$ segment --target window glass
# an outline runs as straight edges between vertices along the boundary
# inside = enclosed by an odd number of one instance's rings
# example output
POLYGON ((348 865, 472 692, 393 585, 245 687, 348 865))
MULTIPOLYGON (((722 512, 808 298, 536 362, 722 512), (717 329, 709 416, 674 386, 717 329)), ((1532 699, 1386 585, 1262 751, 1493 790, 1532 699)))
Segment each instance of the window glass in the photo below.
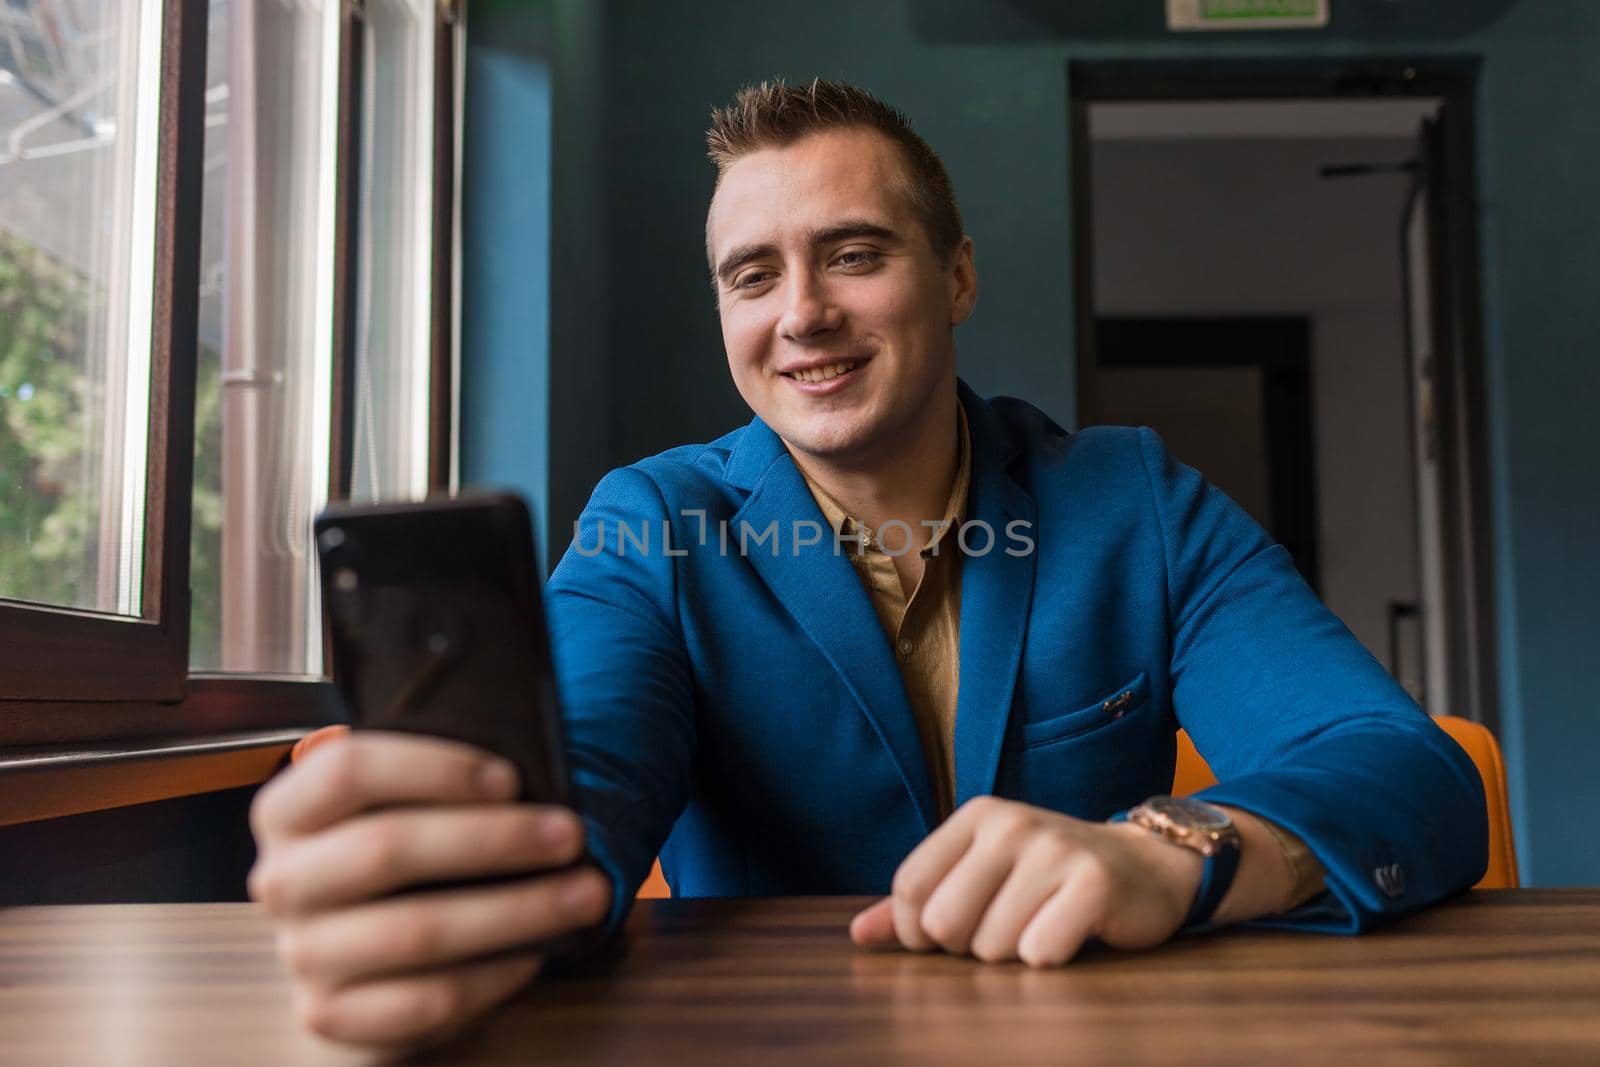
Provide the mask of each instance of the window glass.
POLYGON ((332 381, 339 4, 333 0, 294 4, 215 0, 210 6, 195 477, 193 502, 191 668, 306 676, 321 673, 321 633, 310 532, 311 518, 327 499, 332 381))
POLYGON ((351 496, 356 499, 413 499, 425 496, 428 488, 433 158, 434 0, 373 0, 365 7, 363 103, 355 322, 355 375, 351 496))
POLYGON ((222 463, 222 389, 221 385, 223 336, 224 232, 228 154, 230 10, 227 0, 210 4, 208 21, 206 115, 204 147, 201 250, 190 569, 191 604, 190 665, 202 669, 222 667, 221 645, 222 463))
MULTIPOLYGON (((328 498, 332 401, 334 236, 337 154, 339 4, 332 0, 296 5, 213 0, 210 10, 192 569, 191 667, 197 669, 315 676, 321 669, 321 627, 309 522, 328 498)), ((359 119, 351 147, 356 175, 352 270, 351 496, 358 499, 420 498, 428 490, 435 16, 432 0, 375 0, 362 8, 359 119)))
POLYGON ((0 597, 133 616, 141 614, 147 478, 161 25, 160 0, 9 0, 0 7, 0 597))

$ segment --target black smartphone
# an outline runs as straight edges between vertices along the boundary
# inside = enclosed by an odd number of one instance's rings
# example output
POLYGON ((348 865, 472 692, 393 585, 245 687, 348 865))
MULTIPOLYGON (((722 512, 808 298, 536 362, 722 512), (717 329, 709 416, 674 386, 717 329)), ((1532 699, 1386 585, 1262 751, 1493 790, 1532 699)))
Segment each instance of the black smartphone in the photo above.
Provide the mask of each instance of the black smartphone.
POLYGON ((330 639, 333 678, 357 727, 412 732, 462 741, 509 759, 521 773, 520 801, 574 806, 564 755, 560 716, 541 601, 541 589, 529 507, 513 493, 492 493, 410 503, 332 504, 315 519, 314 533, 330 639))
MULTIPOLYGON (((487 493, 413 503, 329 505, 313 522, 330 641, 333 678, 356 727, 412 732, 461 741, 502 756, 519 768, 521 802, 578 807, 569 781, 529 507, 514 493, 487 493)), ((605 938, 597 925, 530 946, 513 946, 485 959, 535 948, 558 971, 594 954, 605 938)), ((513 882, 527 875, 504 874, 410 886, 402 894, 513 882)), ((587 850, 565 870, 593 861, 587 850)))

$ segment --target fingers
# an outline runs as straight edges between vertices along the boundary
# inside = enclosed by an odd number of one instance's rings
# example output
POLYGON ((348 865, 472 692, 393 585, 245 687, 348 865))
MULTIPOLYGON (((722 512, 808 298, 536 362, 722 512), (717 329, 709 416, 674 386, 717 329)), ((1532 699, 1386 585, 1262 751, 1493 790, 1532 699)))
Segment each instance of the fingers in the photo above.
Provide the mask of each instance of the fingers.
POLYGON ((1015 893, 1014 861, 1017 845, 1007 833, 979 833, 972 844, 945 876, 921 908, 920 929, 942 949, 953 954, 964 955, 973 947, 973 938, 981 923, 988 923, 987 914, 1006 892, 1015 893))
POLYGON ((1121 825, 1103 825, 1015 802, 980 797, 967 803, 908 856, 894 876, 893 895, 856 915, 849 930, 857 945, 870 946, 893 940, 912 950, 939 948, 991 962, 1019 958, 1036 967, 1060 964, 1072 959, 1091 936, 1117 948, 1147 948, 1168 939, 1182 922, 1181 912, 1199 879, 1200 856, 1121 825))
POLYGON ((909 854, 895 873, 891 896, 894 928, 897 937, 904 947, 915 951, 929 951, 939 946, 921 925, 923 907, 951 869, 970 847, 977 829, 1006 803, 991 797, 980 797, 966 803, 909 854))
POLYGON ((425 802, 466 803, 513 799, 518 789, 515 768, 505 760, 472 746, 443 739, 377 731, 362 731, 346 739, 314 749, 305 759, 264 786, 252 806, 251 823, 258 841, 265 844, 282 838, 312 833, 370 808, 425 802))
POLYGON ((887 946, 897 943, 894 926, 893 901, 891 897, 885 897, 857 914, 852 920, 849 929, 852 940, 858 947, 866 948, 887 946))
POLYGON ((279 952, 295 978, 315 987, 340 987, 379 976, 428 970, 489 954, 541 942, 601 921, 610 907, 611 885, 597 870, 587 867, 573 871, 536 877, 511 884, 447 890, 387 899, 283 924, 278 935, 279 952))
POLYGON ((327 1038, 347 1043, 391 1048, 421 1041, 438 1041, 512 994, 536 975, 543 961, 538 955, 524 954, 454 967, 437 973, 398 977, 346 988, 324 989, 302 986, 296 990, 296 1008, 304 1026, 327 1038))
POLYGON ((503 999, 537 973, 542 960, 530 947, 601 921, 611 906, 612 886, 601 873, 590 866, 493 885, 455 888, 397 897, 385 896, 410 885, 564 867, 583 854, 583 826, 574 813, 561 808, 513 803, 519 785, 514 765, 490 753, 451 740, 364 730, 313 750, 259 792, 250 814, 259 854, 249 880, 250 894, 278 919, 279 952, 290 969, 306 1026, 327 1038, 394 1050, 423 1039, 434 1040, 503 999))
POLYGON ((953 954, 970 954, 987 962, 1022 959, 1037 967, 1064 963, 1075 955, 1088 937, 1097 935, 1116 906, 1141 909, 1149 887, 1142 881, 1119 882, 1118 870, 1130 866, 1119 852, 1127 844, 1100 826, 1016 803, 982 797, 967 804, 908 856, 895 875, 893 895, 856 915, 850 933, 857 945, 868 946, 895 940, 910 950, 942 949, 953 954))
POLYGON ((1088 865, 1080 865, 1070 873, 1060 888, 1037 909, 1017 940, 1017 957, 1032 967, 1060 966, 1075 957, 1087 939, 1096 933, 1109 907, 1103 869, 1088 865))
POLYGON ((249 878, 249 894, 278 917, 302 916, 363 901, 415 884, 563 867, 582 854, 584 836, 581 821, 570 810, 548 806, 499 804, 386 810, 350 818, 316 835, 283 841, 260 857, 249 878))
POLYGON ((1042 838, 1021 856, 1010 876, 989 902, 971 939, 970 952, 977 958, 989 963, 1019 959, 1019 942, 1023 932, 1043 904, 1061 889, 1068 874, 1079 865, 1097 862, 1090 855, 1075 851, 1054 839, 1042 838))

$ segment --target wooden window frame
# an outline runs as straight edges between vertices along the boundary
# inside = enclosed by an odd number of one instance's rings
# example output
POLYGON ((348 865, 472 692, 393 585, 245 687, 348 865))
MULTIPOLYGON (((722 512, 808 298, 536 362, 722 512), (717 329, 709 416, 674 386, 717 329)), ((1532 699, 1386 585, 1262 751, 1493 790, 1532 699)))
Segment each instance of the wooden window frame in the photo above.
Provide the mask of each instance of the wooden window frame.
MULTIPOLYGON (((207 47, 207 0, 165 0, 160 99, 156 263, 144 614, 133 620, 41 605, 0 602, 0 776, 19 785, 52 774, 80 775, 96 767, 110 774, 134 761, 171 760, 174 780, 180 759, 195 759, 193 745, 282 750, 287 737, 346 719, 336 688, 326 679, 189 671, 189 573, 207 47)), ((435 111, 431 359, 430 487, 448 491, 453 464, 456 237, 455 170, 459 163, 457 74, 464 24, 455 0, 435 7, 435 111)), ((347 496, 350 486, 354 347, 350 297, 356 280, 357 172, 364 7, 359 0, 345 0, 341 13, 336 181, 337 192, 330 496, 347 496)), ((195 792, 176 779, 164 793, 143 786, 106 806, 195 792)), ((68 814, 67 810, 40 811, 30 817, 68 814)))
POLYGON ((0 604, 0 700, 175 700, 182 697, 187 666, 189 631, 189 544, 199 270, 204 119, 206 6, 204 0, 166 0, 163 8, 151 360, 149 441, 141 617, 121 618, 85 611, 8 601, 0 604))

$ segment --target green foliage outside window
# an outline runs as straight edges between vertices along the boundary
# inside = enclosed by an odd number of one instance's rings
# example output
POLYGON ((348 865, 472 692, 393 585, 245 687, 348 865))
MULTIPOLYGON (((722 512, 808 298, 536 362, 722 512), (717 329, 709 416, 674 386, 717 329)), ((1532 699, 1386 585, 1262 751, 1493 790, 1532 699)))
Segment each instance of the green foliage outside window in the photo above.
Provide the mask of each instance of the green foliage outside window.
POLYGON ((85 493, 85 445, 92 386, 78 364, 85 349, 89 287, 85 279, 14 235, 0 233, 0 596, 76 606, 92 606, 97 538, 85 493))
POLYGON ((222 664, 221 641, 221 531, 224 517, 222 486, 222 420, 221 355, 216 349, 201 345, 197 373, 190 572, 191 604, 190 663, 217 667, 222 664))
MULTIPOLYGON (((97 464, 115 464, 117 456, 102 456, 98 413, 103 410, 103 384, 84 373, 84 357, 90 343, 88 310, 99 297, 89 280, 14 234, 0 232, 0 597, 60 605, 93 607, 99 544, 97 464)), ((207 662, 219 661, 220 533, 222 523, 220 358, 209 349, 201 353, 197 394, 195 476, 191 577, 195 609, 191 648, 207 662)))

